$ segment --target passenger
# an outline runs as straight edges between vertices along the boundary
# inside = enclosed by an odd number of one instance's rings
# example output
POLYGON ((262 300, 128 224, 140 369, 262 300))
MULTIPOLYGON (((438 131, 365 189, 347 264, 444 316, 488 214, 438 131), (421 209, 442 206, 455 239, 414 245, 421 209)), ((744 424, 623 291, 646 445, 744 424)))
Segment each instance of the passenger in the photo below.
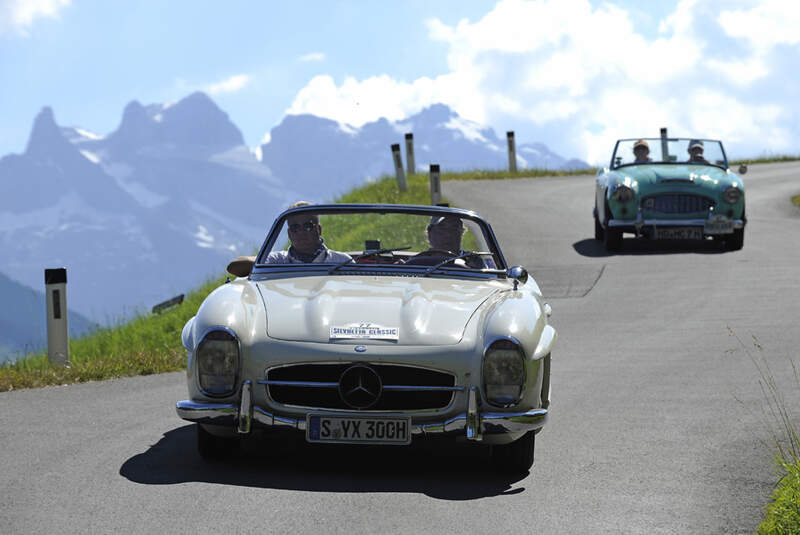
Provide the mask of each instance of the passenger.
POLYGON ((644 139, 640 139, 634 143, 633 148, 635 159, 634 163, 648 163, 652 161, 649 155, 650 151, 648 143, 644 139))
POLYGON ((710 164, 704 157, 704 143, 700 140, 690 140, 688 147, 688 152, 690 156, 688 162, 693 163, 710 164))
MULTIPOLYGON (((312 263, 341 263, 352 259, 348 254, 331 250, 327 248, 322 237, 322 228, 317 214, 306 212, 290 215, 286 222, 291 245, 288 250, 270 252, 266 260, 267 264, 312 263)), ((293 208, 312 204, 305 201, 298 201, 289 207, 293 208)))

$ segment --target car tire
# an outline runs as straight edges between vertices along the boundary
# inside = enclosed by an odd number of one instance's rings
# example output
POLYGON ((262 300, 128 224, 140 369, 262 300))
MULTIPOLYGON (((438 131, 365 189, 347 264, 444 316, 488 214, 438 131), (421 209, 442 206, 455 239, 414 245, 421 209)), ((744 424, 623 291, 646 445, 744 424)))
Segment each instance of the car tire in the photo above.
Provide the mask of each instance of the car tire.
POLYGON ((600 241, 604 241, 604 230, 600 222, 596 213, 595 212, 594 219, 594 234, 595 240, 600 241))
POLYGON ((204 429, 202 425, 196 424, 197 444, 198 451, 201 457, 206 460, 219 460, 226 457, 238 447, 238 439, 234 438, 229 438, 219 437, 210 433, 204 429))
POLYGON ((744 234, 744 228, 734 229, 733 234, 725 238, 725 246, 727 250, 731 251, 740 250, 743 248, 744 234))
POLYGON ((604 229, 603 238, 603 243, 606 249, 611 252, 617 252, 621 250, 622 246, 622 231, 614 229, 608 227, 604 229))
POLYGON ((517 474, 529 472, 534 463, 535 439, 535 432, 529 431, 520 438, 509 444, 492 446, 491 457, 495 468, 503 472, 517 474))

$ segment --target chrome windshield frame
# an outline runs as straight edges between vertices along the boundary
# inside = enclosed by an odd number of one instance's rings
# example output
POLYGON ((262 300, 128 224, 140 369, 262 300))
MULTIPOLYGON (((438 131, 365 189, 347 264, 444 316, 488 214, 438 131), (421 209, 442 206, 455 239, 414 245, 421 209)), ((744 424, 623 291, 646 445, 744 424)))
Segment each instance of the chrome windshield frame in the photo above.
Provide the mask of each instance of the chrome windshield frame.
MULTIPOLYGON (((372 213, 383 214, 392 213, 427 216, 446 215, 456 216, 476 223, 481 230, 488 249, 500 264, 494 269, 441 268, 436 272, 463 275, 490 275, 494 276, 505 273, 507 264, 490 224, 473 211, 456 208, 437 206, 381 204, 318 204, 316 205, 305 205, 284 211, 274 221, 266 238, 259 251, 251 275, 262 275, 272 273, 284 273, 288 272, 311 273, 322 270, 326 272, 337 263, 293 264, 267 264, 262 261, 272 249, 281 232, 285 219, 294 214, 309 212, 320 215, 333 214, 357 214, 372 213)), ((418 271, 422 274, 427 266, 402 265, 348 264, 336 271, 346 273, 351 270, 368 271, 394 272, 400 275, 404 272, 414 275, 418 271)))

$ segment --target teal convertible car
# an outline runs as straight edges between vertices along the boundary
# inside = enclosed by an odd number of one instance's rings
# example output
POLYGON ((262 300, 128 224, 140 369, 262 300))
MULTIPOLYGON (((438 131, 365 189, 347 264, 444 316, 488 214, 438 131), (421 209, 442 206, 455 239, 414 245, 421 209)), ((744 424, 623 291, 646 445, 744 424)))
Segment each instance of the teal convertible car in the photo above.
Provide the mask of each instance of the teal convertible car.
MULTIPOLYGON (((620 251, 623 233, 631 233, 639 237, 658 240, 702 240, 710 238, 723 241, 727 250, 737 250, 743 247, 745 224, 745 197, 742 179, 729 168, 727 157, 721 142, 716 140, 671 138, 662 134, 662 138, 622 139, 617 141, 609 167, 597 171, 594 215, 595 225, 595 238, 603 243, 608 251, 620 251)), ((748 169, 742 165, 738 170, 741 175, 748 169)))

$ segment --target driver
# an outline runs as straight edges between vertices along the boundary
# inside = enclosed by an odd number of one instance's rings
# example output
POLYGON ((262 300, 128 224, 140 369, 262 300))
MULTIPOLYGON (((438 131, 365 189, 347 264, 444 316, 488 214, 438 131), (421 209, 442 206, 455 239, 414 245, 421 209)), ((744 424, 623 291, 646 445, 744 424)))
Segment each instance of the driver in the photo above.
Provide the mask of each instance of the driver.
MULTIPOLYGON (((310 263, 339 263, 353 260, 348 254, 331 250, 327 248, 321 235, 322 231, 318 215, 313 213, 303 212, 288 217, 286 222, 291 245, 288 250, 270 252, 266 260, 267 264, 310 263)), ((304 201, 298 201, 288 208, 310 205, 311 203, 304 201)))
POLYGON ((429 224, 426 229, 430 246, 429 251, 441 251, 441 256, 456 256, 460 253, 462 236, 464 232, 464 227, 460 218, 455 216, 433 216, 429 224))
POLYGON ((647 141, 640 139, 634 143, 633 148, 635 159, 634 163, 647 163, 653 161, 649 157, 650 150, 647 141))
POLYGON ((688 163, 697 163, 708 164, 709 162, 705 159, 703 155, 704 151, 704 146, 702 140, 690 140, 688 147, 688 152, 690 156, 688 163))
MULTIPOLYGON (((462 236, 466 230, 460 217, 449 215, 443 216, 432 216, 429 224, 426 229, 427 236, 430 246, 428 250, 424 251, 409 259, 406 264, 436 265, 449 257, 456 257, 466 252, 461 249, 462 236)), ((454 260, 455 265, 477 268, 484 268, 484 261, 479 257, 472 257, 465 259, 454 260)))

